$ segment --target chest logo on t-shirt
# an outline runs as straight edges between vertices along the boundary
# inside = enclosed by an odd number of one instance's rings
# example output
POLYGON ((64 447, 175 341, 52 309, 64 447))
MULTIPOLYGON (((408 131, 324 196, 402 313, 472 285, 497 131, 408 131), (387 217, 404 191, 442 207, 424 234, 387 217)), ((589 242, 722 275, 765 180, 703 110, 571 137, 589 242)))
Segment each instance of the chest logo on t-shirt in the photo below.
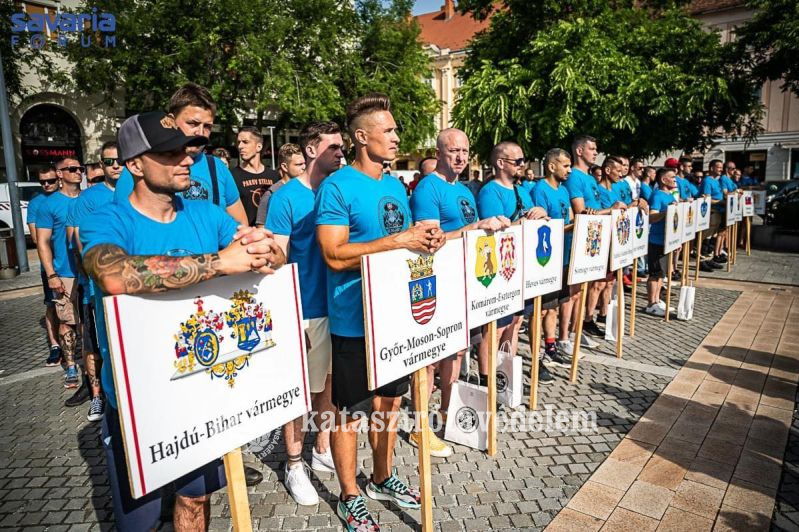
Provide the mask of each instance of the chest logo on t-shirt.
POLYGON ((400 203, 394 198, 389 196, 380 200, 378 208, 378 215, 386 234, 391 235, 401 232, 404 228, 406 216, 403 212, 400 203))
POLYGON ((202 184, 202 183, 192 179, 189 188, 182 193, 184 199, 191 200, 208 200, 208 192, 202 184))
POLYGON ((561 219, 563 219, 565 224, 569 222, 569 205, 565 202, 561 201, 560 206, 561 219))
POLYGON ((470 203, 466 198, 461 196, 458 200, 459 205, 463 219, 466 224, 472 224, 476 219, 476 212, 470 203))
POLYGON ((600 191, 598 187, 595 187, 594 190, 594 196, 596 201, 599 202, 601 197, 601 195, 600 191))

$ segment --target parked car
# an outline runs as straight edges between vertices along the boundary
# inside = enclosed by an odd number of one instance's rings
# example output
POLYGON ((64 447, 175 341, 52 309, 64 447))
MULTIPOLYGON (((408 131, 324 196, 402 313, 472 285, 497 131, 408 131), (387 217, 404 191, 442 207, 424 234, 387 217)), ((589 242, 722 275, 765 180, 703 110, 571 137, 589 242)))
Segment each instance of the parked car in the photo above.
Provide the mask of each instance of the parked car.
POLYGON ((773 199, 771 203, 767 208, 767 216, 770 218, 769 223, 782 228, 795 230, 799 229, 799 182, 796 186, 784 187, 773 199))
MULTIPOLYGON (((29 229, 27 223, 27 212, 28 202, 36 195, 42 193, 42 188, 38 183, 26 182, 19 182, 18 187, 25 234, 29 236, 29 229)), ((13 228, 13 224, 12 217, 8 183, 0 183, 0 228, 13 228)))
POLYGON ((792 191, 799 190, 799 178, 792 180, 768 181, 763 184, 766 191, 765 224, 769 225, 774 223, 774 218, 773 207, 775 200, 779 201, 792 191))

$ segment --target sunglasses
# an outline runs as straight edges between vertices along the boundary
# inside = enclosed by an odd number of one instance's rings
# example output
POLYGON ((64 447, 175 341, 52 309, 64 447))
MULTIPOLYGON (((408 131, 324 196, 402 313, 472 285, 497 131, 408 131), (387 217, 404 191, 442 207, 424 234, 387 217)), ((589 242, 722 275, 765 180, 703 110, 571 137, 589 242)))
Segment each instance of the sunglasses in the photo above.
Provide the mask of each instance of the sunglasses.
POLYGON ((57 170, 63 171, 67 171, 73 173, 78 172, 82 172, 86 169, 85 168, 84 166, 71 166, 67 167, 64 167, 57 170))
POLYGON ((103 165, 108 166, 115 166, 113 165, 121 166, 123 165, 122 160, 119 158, 103 158, 102 161, 103 165))
POLYGON ((502 158, 500 159, 511 163, 516 166, 521 166, 525 164, 527 160, 523 157, 514 159, 506 158, 502 158))
POLYGON ((52 178, 54 179, 39 180, 39 183, 43 186, 48 185, 52 185, 56 184, 58 180, 57 178, 52 178))
POLYGON ((103 176, 99 176, 101 177, 96 177, 92 179, 89 180, 89 183, 94 184, 96 184, 101 183, 105 181, 105 177, 103 176))

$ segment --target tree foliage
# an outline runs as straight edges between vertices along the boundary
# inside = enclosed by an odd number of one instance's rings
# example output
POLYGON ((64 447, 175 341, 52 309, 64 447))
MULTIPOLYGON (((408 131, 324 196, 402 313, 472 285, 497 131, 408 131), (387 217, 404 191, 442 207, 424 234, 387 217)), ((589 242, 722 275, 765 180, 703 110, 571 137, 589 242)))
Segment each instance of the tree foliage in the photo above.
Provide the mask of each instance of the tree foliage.
POLYGON ((420 79, 429 63, 417 40, 419 28, 404 15, 410 10, 411 0, 395 0, 386 6, 377 0, 362 0, 354 3, 329 0, 87 0, 75 11, 86 12, 93 8, 116 15, 116 48, 94 46, 83 48, 77 42, 65 49, 74 69, 63 80, 81 91, 115 98, 123 91, 128 114, 163 107, 176 87, 189 80, 208 87, 219 105, 218 122, 229 125, 239 124, 247 115, 256 114, 256 125, 272 119, 279 128, 299 125, 309 120, 336 120, 343 124, 346 102, 368 91, 381 91, 390 95, 396 117, 404 127, 402 148, 410 150, 434 133, 433 117, 436 107, 433 91, 420 79))
MULTIPOLYGON (((465 78, 454 113, 456 124, 466 130, 479 154, 485 156, 498 140, 516 140, 531 156, 539 156, 552 146, 569 147, 572 137, 581 133, 597 136, 601 151, 647 156, 673 149, 704 148, 722 131, 750 137, 757 133, 760 107, 754 84, 739 65, 739 56, 734 46, 721 44, 717 33, 706 31, 675 1, 648 2, 587 0, 565 3, 552 0, 504 0, 492 16, 490 27, 475 39, 464 73, 465 78)), ((462 0, 458 7, 485 18, 497 4, 488 0, 462 0)))
POLYGON ((799 3, 795 0, 749 0, 746 5, 755 12, 752 18, 736 30, 737 40, 742 56, 749 56, 752 61, 752 73, 758 81, 783 79, 782 89, 791 91, 799 97, 799 3))

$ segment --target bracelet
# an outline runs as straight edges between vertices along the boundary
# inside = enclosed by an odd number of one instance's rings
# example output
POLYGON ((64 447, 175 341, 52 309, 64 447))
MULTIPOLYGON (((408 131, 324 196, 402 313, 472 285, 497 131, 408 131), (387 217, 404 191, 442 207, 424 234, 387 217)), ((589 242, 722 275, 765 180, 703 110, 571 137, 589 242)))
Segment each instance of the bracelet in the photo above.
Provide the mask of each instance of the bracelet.
POLYGON ((50 279, 57 278, 60 276, 56 273, 54 273, 50 275, 46 278, 49 280, 50 279))

